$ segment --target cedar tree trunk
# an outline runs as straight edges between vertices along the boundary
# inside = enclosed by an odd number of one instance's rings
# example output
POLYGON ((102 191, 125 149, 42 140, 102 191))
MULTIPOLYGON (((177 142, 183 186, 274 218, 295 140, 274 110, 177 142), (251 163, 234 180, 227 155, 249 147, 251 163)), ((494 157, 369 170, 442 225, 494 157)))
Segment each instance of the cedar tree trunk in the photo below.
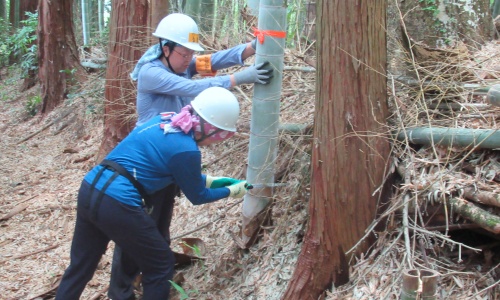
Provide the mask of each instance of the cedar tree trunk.
POLYGON ((99 161, 127 135, 132 130, 135 125, 136 119, 135 111, 136 93, 136 87, 130 78, 130 74, 138 60, 143 53, 144 47, 144 43, 148 41, 147 37, 148 8, 148 0, 115 0, 112 4, 108 51, 108 61, 106 77, 105 98, 104 136, 99 150, 98 159, 99 161))
POLYGON ((373 240, 372 236, 363 240, 353 252, 345 254, 364 237, 365 231, 376 217, 380 194, 377 190, 383 183, 384 172, 388 162, 390 148, 384 124, 388 115, 386 99, 386 44, 385 25, 386 5, 385 1, 374 0, 368 1, 317 0, 317 45, 318 49, 315 123, 312 159, 312 191, 309 209, 310 218, 306 235, 294 273, 283 299, 316 299, 334 284, 338 286, 349 281, 348 262, 351 256, 366 251, 373 240))
POLYGON ((49 1, 39 1, 38 10, 39 17, 38 26, 38 46, 39 76, 42 101, 42 114, 46 114, 63 102, 67 95, 71 82, 77 78, 83 70, 80 66, 75 38, 73 30, 72 17, 72 0, 53 0, 49 1), (75 69, 79 71, 74 72, 75 69))

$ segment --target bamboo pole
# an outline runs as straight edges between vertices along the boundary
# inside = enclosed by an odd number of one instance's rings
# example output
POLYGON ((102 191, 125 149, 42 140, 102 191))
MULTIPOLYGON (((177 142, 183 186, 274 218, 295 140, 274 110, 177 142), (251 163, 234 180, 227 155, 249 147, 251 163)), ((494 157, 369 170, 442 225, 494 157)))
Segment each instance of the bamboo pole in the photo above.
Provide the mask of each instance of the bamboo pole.
POLYGON ((259 12, 259 5, 260 0, 247 0, 247 4, 249 9, 250 14, 254 16, 258 16, 259 12))
POLYGON ((487 149, 496 149, 500 148, 500 131, 496 130, 484 129, 451 128, 438 128, 416 127, 414 128, 407 128, 397 133, 397 139, 400 141, 404 141, 408 138, 409 143, 428 145, 432 145, 437 144, 445 146, 472 147, 487 149))
MULTIPOLYGON (((280 104, 280 100, 282 85, 282 76, 284 61, 285 38, 276 37, 271 33, 286 32, 286 9, 282 0, 260 0, 258 30, 264 33, 264 43, 257 43, 256 54, 256 64, 268 61, 273 69, 273 78, 268 85, 255 84, 251 115, 248 165, 246 178, 249 183, 274 183, 274 173, 277 150, 280 104)), ((246 244, 253 243, 252 239, 260 228, 258 222, 262 221, 259 214, 265 210, 271 202, 273 194, 272 188, 267 187, 249 190, 245 196, 242 208, 243 222, 241 240, 246 244)))

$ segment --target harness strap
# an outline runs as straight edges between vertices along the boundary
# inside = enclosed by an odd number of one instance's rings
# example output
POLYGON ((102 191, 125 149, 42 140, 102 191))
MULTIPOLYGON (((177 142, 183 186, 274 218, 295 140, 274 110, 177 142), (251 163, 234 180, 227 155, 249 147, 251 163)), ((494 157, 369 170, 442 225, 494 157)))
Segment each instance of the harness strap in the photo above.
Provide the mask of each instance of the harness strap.
MULTIPOLYGON (((116 170, 99 192, 98 196, 97 198, 92 212, 93 214, 94 219, 97 220, 98 209, 99 209, 101 202, 104 196, 106 190, 112 182, 119 174, 116 170)), ((103 167, 102 171, 104 169, 103 167)), ((95 188, 94 185, 93 188, 95 188)))
MULTIPOLYGON (((105 169, 106 168, 102 168, 96 175, 93 181, 92 182, 91 187, 90 194, 94 194, 93 193, 95 189, 95 186, 100 178, 102 174, 105 169)), ((90 207, 90 202, 87 202, 85 205, 86 208, 90 207)))
MULTIPOLYGON (((116 162, 109 160, 103 160, 100 165, 115 171, 115 175, 117 173, 127 178, 133 185, 138 191, 141 196, 142 197, 145 204, 148 209, 151 209, 152 205, 150 198, 150 197, 146 192, 143 186, 122 166, 116 162)), ((107 181, 110 182, 116 178, 116 176, 109 179, 111 180, 107 181)))

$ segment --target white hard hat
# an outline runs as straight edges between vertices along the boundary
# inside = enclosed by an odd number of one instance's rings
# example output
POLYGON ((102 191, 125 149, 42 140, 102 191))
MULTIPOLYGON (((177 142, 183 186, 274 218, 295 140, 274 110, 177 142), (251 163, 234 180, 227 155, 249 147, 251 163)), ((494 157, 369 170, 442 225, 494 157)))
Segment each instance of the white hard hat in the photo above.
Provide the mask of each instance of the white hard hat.
POLYGON ((153 35, 153 36, 175 42, 176 43, 189 49, 196 51, 203 51, 204 49, 198 44, 199 38, 199 32, 198 27, 195 21, 190 17, 186 15, 178 13, 173 13, 163 18, 158 25, 153 35))
POLYGON ((198 115, 215 127, 228 131, 236 132, 236 125, 239 115, 240 107, 239 109, 239 104, 235 96, 231 92, 224 88, 220 87, 210 87, 199 94, 191 103, 191 105, 198 115))

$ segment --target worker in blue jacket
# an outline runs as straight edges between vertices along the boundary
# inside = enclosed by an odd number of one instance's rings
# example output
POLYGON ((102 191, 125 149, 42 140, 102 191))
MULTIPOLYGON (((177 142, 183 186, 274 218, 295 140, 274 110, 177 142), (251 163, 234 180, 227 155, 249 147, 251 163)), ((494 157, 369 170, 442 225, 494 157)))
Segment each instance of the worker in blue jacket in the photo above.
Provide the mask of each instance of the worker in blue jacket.
MULTIPOLYGON (((139 126, 163 112, 172 112, 179 113, 181 108, 189 104, 194 97, 204 90, 210 87, 220 87, 228 89, 236 85, 257 83, 262 84, 268 83, 272 76, 272 68, 265 69, 266 63, 248 67, 241 71, 228 75, 215 76, 218 70, 237 65, 242 65, 245 60, 255 54, 255 40, 232 48, 205 55, 195 55, 195 52, 204 50, 199 43, 199 32, 198 27, 194 20, 185 14, 173 13, 163 18, 152 35, 159 38, 159 43, 149 48, 138 62, 131 75, 132 79, 137 81, 137 109, 138 119, 135 126, 139 126), (202 79, 192 79, 197 74, 202 76, 202 79)), ((122 300, 134 299, 133 286, 132 282, 138 274, 138 268, 134 262, 121 251, 120 247, 115 247, 112 265, 110 286, 108 292, 109 299, 122 300)), ((161 232, 169 239, 167 230, 170 225, 173 207, 170 203, 175 201, 175 196, 179 194, 179 187, 173 184, 151 195, 151 200, 156 208, 151 214, 161 232)))
POLYGON ((223 141, 234 134, 239 113, 239 105, 234 95, 225 88, 213 87, 202 92, 178 114, 166 114, 160 115, 137 127, 109 153, 103 162, 94 168, 84 177, 78 195, 76 224, 70 253, 71 261, 63 276, 56 296, 56 300, 69 300, 78 299, 94 272, 111 239, 120 246, 123 252, 130 256, 142 273, 143 300, 169 299, 170 282, 173 278, 175 259, 169 245, 170 241, 164 237, 146 210, 155 208, 148 205, 149 196, 172 184, 178 185, 189 201, 196 205, 210 203, 226 197, 240 198, 246 194, 245 181, 227 177, 213 177, 201 174, 201 155, 199 147, 223 141))

